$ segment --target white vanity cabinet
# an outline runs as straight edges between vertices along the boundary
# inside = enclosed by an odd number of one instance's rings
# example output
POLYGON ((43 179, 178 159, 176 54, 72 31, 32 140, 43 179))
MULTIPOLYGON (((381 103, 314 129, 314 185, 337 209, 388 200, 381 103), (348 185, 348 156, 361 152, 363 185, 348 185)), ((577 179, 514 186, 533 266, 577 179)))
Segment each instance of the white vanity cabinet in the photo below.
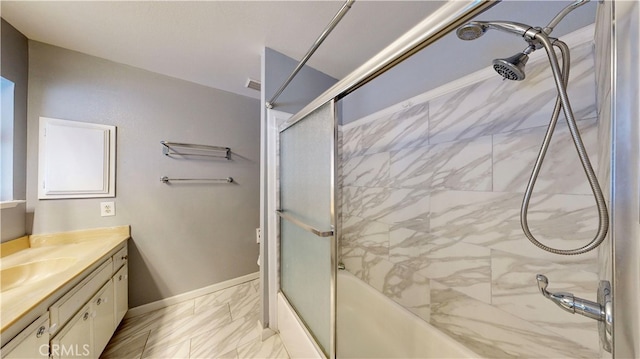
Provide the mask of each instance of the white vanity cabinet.
POLYGON ((113 277, 114 289, 114 299, 115 315, 114 319, 115 327, 117 327, 125 315, 128 310, 128 265, 125 263, 116 273, 113 277))
POLYGON ((128 309, 127 245, 105 260, 81 282, 68 292, 53 305, 49 309, 52 326, 53 339, 51 340, 50 351, 52 358, 56 359, 73 358, 98 358, 107 345, 118 325, 128 309))
POLYGON ((92 299, 90 308, 91 310, 93 333, 93 351, 98 354, 102 352, 108 343, 115 330, 115 326, 114 295, 114 286, 112 281, 110 280, 103 287, 92 299))
POLYGON ((12 359, 43 359, 48 358, 49 332, 49 318, 46 314, 41 316, 2 348, 0 355, 1 358, 12 359))
POLYGON ((87 304, 65 325, 51 341, 50 348, 51 357, 55 359, 76 358, 80 357, 87 358, 95 358, 93 347, 92 324, 91 305, 87 304))

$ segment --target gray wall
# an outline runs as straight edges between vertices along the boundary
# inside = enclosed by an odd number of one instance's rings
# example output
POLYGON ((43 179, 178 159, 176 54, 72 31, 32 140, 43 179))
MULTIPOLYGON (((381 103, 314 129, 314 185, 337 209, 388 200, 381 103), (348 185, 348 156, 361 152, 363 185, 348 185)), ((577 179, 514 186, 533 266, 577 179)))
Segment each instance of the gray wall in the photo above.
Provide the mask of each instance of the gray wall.
POLYGON ((131 224, 132 236, 130 243, 130 306, 134 307, 244 275, 257 271, 258 246, 255 241, 255 229, 259 223, 259 101, 45 44, 29 41, 30 66, 29 89, 27 210, 32 234, 131 224), (37 160, 39 116, 112 125, 117 126, 117 175, 116 196, 115 200, 116 217, 100 217, 99 204, 103 199, 37 200, 37 160), (162 153, 161 140, 231 147, 233 160, 188 160, 167 158, 162 153), (231 176, 237 181, 233 184, 163 184, 158 180, 163 174, 171 177, 214 178, 231 176))
MULTIPOLYGON (((338 81, 336 79, 308 66, 304 66, 275 102, 274 110, 295 114, 330 87, 338 81)), ((262 84, 267 102, 268 102, 297 65, 299 61, 291 58, 270 48, 265 48, 265 67, 264 80, 262 84)))
MULTIPOLYGON (((28 39, 2 18, 0 33, 1 33, 0 68, 1 76, 15 83, 14 112, 14 121, 13 136, 14 140, 13 163, 13 199, 25 199, 26 191, 27 105, 28 65, 28 39)), ((1 241, 5 241, 17 238, 25 234, 25 205, 21 204, 16 207, 2 210, 0 216, 1 226, 1 241)))

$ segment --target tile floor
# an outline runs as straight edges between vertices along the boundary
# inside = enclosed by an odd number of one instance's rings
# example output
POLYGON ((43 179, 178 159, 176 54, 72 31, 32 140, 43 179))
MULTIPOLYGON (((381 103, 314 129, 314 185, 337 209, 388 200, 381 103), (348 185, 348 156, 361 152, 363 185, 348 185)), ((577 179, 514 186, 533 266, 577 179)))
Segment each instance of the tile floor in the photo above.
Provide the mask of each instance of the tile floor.
POLYGON ((262 342, 260 338, 261 330, 258 326, 259 307, 258 280, 245 283, 138 316, 124 319, 102 354, 100 359, 187 358, 290 358, 277 334, 262 342))

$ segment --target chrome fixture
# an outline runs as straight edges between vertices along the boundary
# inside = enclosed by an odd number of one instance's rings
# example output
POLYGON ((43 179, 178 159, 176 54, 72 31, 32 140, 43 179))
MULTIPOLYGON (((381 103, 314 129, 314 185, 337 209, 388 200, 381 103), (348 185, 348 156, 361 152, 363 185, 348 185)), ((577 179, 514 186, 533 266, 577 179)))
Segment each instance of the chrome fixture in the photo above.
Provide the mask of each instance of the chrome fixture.
POLYGON ((340 80, 308 104, 282 124, 281 129, 291 126, 331 100, 339 100, 363 86, 449 33, 455 28, 461 26, 469 20, 499 3, 501 0, 482 0, 478 1, 447 1, 438 10, 427 17, 355 70, 340 80))
POLYGON ((536 277, 538 284, 538 288, 542 295, 549 299, 561 308, 566 311, 573 314, 579 314, 592 319, 599 321, 598 328, 601 341, 605 350, 611 352, 611 336, 612 332, 613 316, 611 294, 611 287, 609 281, 601 281, 598 290, 598 302, 594 302, 584 299, 576 297, 571 293, 563 292, 556 292, 554 293, 547 291, 549 282, 546 276, 539 274, 536 277))
POLYGON ((571 11, 587 2, 589 0, 578 0, 566 7, 544 28, 536 27, 514 22, 500 21, 472 21, 458 28, 457 33, 458 37, 463 40, 473 40, 481 36, 489 29, 494 29, 522 36, 528 45, 523 52, 505 59, 497 59, 493 61, 493 67, 504 78, 512 80, 521 80, 525 79, 524 66, 528 59, 528 54, 543 47, 547 53, 558 94, 550 122, 524 194, 520 215, 521 226, 525 235, 533 244, 542 249, 549 252, 562 255, 577 255, 593 250, 605 240, 609 225, 609 220, 605 200, 581 138, 566 90, 569 78, 570 62, 569 48, 564 42, 548 36, 556 25, 571 11), (531 196, 541 168, 560 114, 562 108, 582 166, 596 201, 599 218, 599 225, 596 235, 588 244, 579 248, 566 250, 549 247, 538 241, 530 231, 527 217, 531 196), (562 72, 554 49, 554 46, 558 48, 562 55, 562 72))
POLYGON ((489 29, 495 29, 511 33, 520 36, 524 36, 527 31, 533 27, 525 24, 515 22, 503 21, 493 21, 489 22, 483 21, 472 21, 460 27, 456 32, 458 37, 463 40, 474 40, 482 36, 489 29))
POLYGON ((326 230, 321 230, 314 227, 308 224, 294 216, 285 212, 281 210, 276 210, 276 214, 280 217, 294 224, 300 228, 312 233, 319 237, 330 237, 334 235, 334 229, 326 230))
POLYGON ((333 18, 300 61, 296 67, 281 86, 274 94, 269 101, 264 104, 268 109, 272 109, 276 100, 281 94, 318 48, 350 9, 355 0, 347 0, 333 18))
POLYGON ((164 141, 159 141, 163 147, 163 154, 169 157, 176 156, 185 158, 193 156, 201 157, 224 158, 227 160, 231 160, 231 149, 227 147, 195 144, 164 141))
POLYGON ((161 182, 166 184, 170 184, 170 182, 184 181, 203 182, 220 182, 233 183, 234 181, 235 180, 231 177, 223 178, 170 178, 167 176, 162 176, 160 179, 161 182))
POLYGON ((527 62, 529 58, 528 53, 522 52, 511 57, 503 59, 494 59, 492 63, 495 71, 506 79, 520 81, 525 79, 524 67, 527 62))

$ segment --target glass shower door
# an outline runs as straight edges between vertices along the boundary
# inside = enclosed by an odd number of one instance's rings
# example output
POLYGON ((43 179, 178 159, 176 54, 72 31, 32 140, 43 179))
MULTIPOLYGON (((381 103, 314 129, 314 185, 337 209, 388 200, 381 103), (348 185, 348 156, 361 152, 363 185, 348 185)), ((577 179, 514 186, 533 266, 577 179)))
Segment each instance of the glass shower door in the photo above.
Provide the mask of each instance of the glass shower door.
POLYGON ((329 357, 333 357, 335 328, 335 260, 336 256, 334 202, 335 130, 335 102, 330 101, 299 121, 280 131, 280 209, 278 213, 280 217, 280 274, 281 290, 287 299, 325 354, 329 357))

